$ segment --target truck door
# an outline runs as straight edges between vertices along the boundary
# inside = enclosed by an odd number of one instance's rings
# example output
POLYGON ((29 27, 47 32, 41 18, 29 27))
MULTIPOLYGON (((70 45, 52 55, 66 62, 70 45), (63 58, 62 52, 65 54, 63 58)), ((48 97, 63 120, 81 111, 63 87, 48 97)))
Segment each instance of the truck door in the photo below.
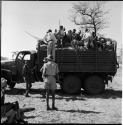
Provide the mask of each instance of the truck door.
POLYGON ((16 58, 16 62, 17 72, 18 81, 19 83, 24 82, 22 74, 22 70, 25 62, 25 60, 30 60, 30 53, 28 52, 29 53, 25 52, 22 52, 18 53, 18 54, 16 58))

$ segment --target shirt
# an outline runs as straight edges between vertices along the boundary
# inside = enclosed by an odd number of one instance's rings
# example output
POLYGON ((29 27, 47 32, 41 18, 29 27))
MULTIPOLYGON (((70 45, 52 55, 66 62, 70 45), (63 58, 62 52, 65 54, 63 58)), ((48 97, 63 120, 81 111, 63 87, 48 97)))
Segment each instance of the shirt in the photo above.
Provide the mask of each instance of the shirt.
POLYGON ((57 40, 54 34, 50 32, 51 33, 47 33, 44 37, 43 39, 45 43, 52 40, 54 43, 57 43, 57 40))
POLYGON ((88 32, 87 32, 83 35, 83 39, 86 39, 92 35, 88 32))
POLYGON ((65 36, 65 33, 63 29, 59 31, 59 32, 61 36, 61 37, 65 36))
POLYGON ((58 66, 55 62, 49 61, 48 62, 44 64, 43 69, 43 74, 46 75, 55 75, 59 72, 58 67, 58 66))

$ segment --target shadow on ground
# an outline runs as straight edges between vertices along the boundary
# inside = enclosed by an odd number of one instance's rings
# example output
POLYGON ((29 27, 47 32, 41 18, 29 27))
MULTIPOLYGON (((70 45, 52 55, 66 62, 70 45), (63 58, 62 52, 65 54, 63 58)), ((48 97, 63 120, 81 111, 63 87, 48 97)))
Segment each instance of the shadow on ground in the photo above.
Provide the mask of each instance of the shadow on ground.
MULTIPOLYGON (((106 99, 110 98, 114 99, 118 98, 122 98, 122 92, 121 90, 117 90, 109 89, 105 90, 105 92, 101 94, 97 95, 89 95, 82 90, 80 94, 76 94, 72 95, 63 93, 64 92, 60 89, 57 89, 56 92, 56 99, 60 99, 60 100, 62 99, 66 99, 66 101, 73 100, 73 101, 76 100, 82 100, 82 101, 87 99, 88 98, 99 98, 106 99)), ((25 89, 19 88, 14 88, 11 90, 6 90, 6 94, 11 95, 23 95, 25 93, 25 89)), ((41 94, 41 98, 45 98, 46 97, 42 97, 42 94, 44 90, 42 89, 34 89, 32 88, 30 92, 30 94, 41 94)))
POLYGON ((85 97, 90 98, 98 98, 107 99, 111 98, 114 99, 118 98, 122 98, 122 91, 120 90, 106 89, 102 94, 96 95, 87 95, 83 90, 83 95, 84 93, 85 97))
MULTIPOLYGON (((22 95, 27 91, 25 89, 21 88, 14 88, 10 90, 6 90, 6 94, 11 95, 22 95)), ((40 94, 42 90, 38 89, 34 89, 32 88, 30 92, 30 94, 40 94)))
POLYGON ((29 119, 36 118, 36 116, 24 116, 24 119, 29 119))
POLYGON ((83 90, 82 89, 80 94, 68 95, 70 94, 65 94, 60 90, 62 89, 60 89, 56 91, 57 94, 61 96, 63 96, 63 98, 66 97, 71 97, 72 96, 74 100, 75 98, 75 100, 80 98, 81 96, 82 99, 89 98, 100 98, 104 99, 113 98, 113 99, 118 98, 122 98, 122 91, 120 90, 106 89, 103 93, 96 95, 90 95, 84 92, 86 91, 83 90))
POLYGON ((86 113, 84 114, 93 113, 98 114, 102 112, 89 111, 83 110, 59 110, 57 111, 61 111, 73 113, 86 113))

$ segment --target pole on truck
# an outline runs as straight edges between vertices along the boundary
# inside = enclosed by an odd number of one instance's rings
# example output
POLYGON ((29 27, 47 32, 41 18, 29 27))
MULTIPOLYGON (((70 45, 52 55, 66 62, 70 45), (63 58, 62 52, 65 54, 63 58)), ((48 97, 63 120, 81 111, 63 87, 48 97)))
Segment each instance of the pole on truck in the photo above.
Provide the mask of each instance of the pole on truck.
POLYGON ((34 35, 33 35, 30 33, 26 31, 25 32, 25 33, 34 38, 38 40, 42 40, 42 39, 34 35))
POLYGON ((31 34, 32 33, 30 33, 26 31, 25 30, 26 33, 37 40, 39 40, 37 41, 43 44, 46 44, 47 45, 47 43, 45 43, 43 39, 31 34))
POLYGON ((59 20, 59 30, 60 28, 60 18, 59 20))

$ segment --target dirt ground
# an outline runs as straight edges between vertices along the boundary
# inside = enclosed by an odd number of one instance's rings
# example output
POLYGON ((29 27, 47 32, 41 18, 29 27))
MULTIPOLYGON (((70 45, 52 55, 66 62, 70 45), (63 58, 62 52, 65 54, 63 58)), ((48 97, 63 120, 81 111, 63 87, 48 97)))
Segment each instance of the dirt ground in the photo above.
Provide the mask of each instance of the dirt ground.
MULTIPOLYGON (((4 101, 9 102, 18 101, 21 108, 32 107, 30 108, 35 108, 35 110, 27 112, 25 112, 25 120, 29 123, 42 123, 40 124, 47 123, 92 123, 101 124, 99 123, 106 124, 104 123, 111 124, 121 124, 122 122, 122 71, 121 66, 120 66, 115 77, 114 76, 113 82, 106 86, 106 89, 104 93, 99 95, 93 95, 93 96, 85 94, 83 90, 82 89, 81 94, 77 95, 71 95, 63 94, 60 89, 59 84, 56 93, 56 107, 58 107, 58 111, 47 111, 46 109, 46 105, 45 98, 43 98, 41 92, 43 88, 44 83, 42 82, 33 83, 32 90, 30 94, 30 97, 26 97, 26 99, 24 95, 26 83, 16 84, 16 85, 14 89, 10 90, 6 90, 6 100, 4 101)), ((50 99, 50 103, 51 105, 51 101, 50 99)))

